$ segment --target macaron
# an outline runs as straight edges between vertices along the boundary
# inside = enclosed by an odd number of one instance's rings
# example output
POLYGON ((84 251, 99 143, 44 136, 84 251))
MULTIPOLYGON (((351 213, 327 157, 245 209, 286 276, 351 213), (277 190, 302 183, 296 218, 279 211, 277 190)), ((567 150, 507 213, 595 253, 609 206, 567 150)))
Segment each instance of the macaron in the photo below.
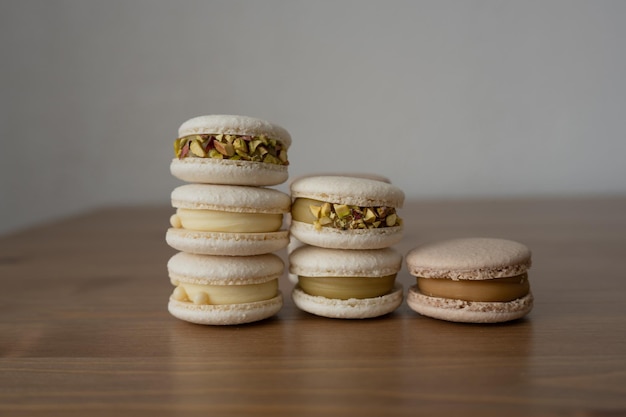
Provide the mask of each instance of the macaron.
POLYGON ((264 186, 280 184, 288 179, 288 160, 287 151, 291 144, 291 136, 283 127, 257 118, 235 115, 207 115, 193 118, 183 123, 178 130, 178 137, 174 143, 174 152, 175 156, 170 165, 171 174, 185 182, 220 184, 264 186))
POLYGON ((278 280, 284 271, 284 262, 277 256, 273 254, 239 257, 198 255, 181 252, 173 256, 168 262, 167 266, 171 283, 175 288, 169 299, 168 310, 175 317, 192 323, 212 325, 230 325, 254 322, 273 316, 280 310, 283 304, 283 298, 278 286, 278 280))
POLYGON ((401 268, 402 256, 391 248, 368 250, 338 250, 309 246, 303 246, 294 250, 289 256, 290 272, 298 276, 298 283, 292 292, 292 298, 297 307, 304 311, 320 316, 331 318, 358 319, 377 317, 393 312, 403 302, 403 293, 402 286, 395 282, 396 275, 401 268))
POLYGON ((410 274, 417 277, 417 283, 408 290, 407 302, 411 309, 425 316, 448 321, 474 323, 494 323, 510 321, 523 317, 529 313, 533 306, 533 296, 530 289, 527 272, 531 265, 531 251, 523 244, 509 240, 489 238, 463 238, 425 244, 415 248, 406 254, 406 263, 410 274))
POLYGON ((172 206, 176 208, 176 214, 171 216, 170 221, 172 227, 167 230, 166 241, 172 247, 178 250, 196 254, 246 256, 274 252, 287 246, 289 242, 288 230, 281 230, 283 223, 283 215, 289 212, 291 200, 288 195, 277 190, 261 187, 208 184, 187 184, 175 188, 171 194, 172 206))
POLYGON ((398 187, 385 182, 364 178, 340 176, 312 176, 299 179, 291 184, 291 194, 293 201, 291 212, 292 223, 289 231, 299 240, 307 244, 326 248, 347 249, 378 249, 388 247, 400 241, 402 237, 402 221, 395 209, 401 208, 404 201, 404 193, 398 187))

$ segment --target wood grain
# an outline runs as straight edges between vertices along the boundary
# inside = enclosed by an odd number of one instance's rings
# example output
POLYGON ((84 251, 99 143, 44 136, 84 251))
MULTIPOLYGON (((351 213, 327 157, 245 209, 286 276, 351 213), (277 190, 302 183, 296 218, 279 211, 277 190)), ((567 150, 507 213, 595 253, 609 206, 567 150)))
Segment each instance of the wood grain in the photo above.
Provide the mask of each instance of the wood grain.
MULTIPOLYGON (((605 416, 626 415, 626 281, 623 270, 626 251, 626 198, 602 199, 571 199, 409 202, 402 211, 407 231, 397 249, 403 253, 422 242, 460 236, 494 236, 522 241, 534 251, 530 282, 536 298, 535 309, 526 319, 503 325, 462 325, 420 317, 404 304, 393 315, 359 322, 318 318, 296 309, 288 296, 292 286, 285 275, 280 282, 286 297, 285 307, 275 318, 254 324, 230 327, 205 327, 178 321, 167 314, 166 303, 171 290, 165 264, 174 251, 163 242, 171 209, 165 206, 103 209, 0 238, 0 415, 176 415, 181 413, 228 416, 331 415, 387 416, 420 414, 500 416, 539 415, 605 416)), ((398 278, 406 290, 414 282, 404 267, 398 278)))

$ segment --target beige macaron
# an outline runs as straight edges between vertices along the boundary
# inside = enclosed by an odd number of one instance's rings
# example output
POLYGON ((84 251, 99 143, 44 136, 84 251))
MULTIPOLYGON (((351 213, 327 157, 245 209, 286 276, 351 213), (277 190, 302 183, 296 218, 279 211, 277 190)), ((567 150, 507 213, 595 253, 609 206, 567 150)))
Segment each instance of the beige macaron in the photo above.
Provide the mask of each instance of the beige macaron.
POLYGON ((170 165, 172 175, 187 182, 200 183, 263 186, 280 184, 288 179, 288 161, 287 152, 292 142, 290 134, 281 126, 259 119, 246 116, 232 115, 207 115, 193 118, 183 123, 180 127, 174 145, 175 156, 170 165))
POLYGON ((195 254, 245 256, 274 252, 287 246, 289 242, 288 230, 281 230, 283 223, 283 215, 289 212, 291 199, 288 195, 277 190, 260 187, 236 186, 209 184, 186 184, 173 190, 171 197, 172 204, 177 210, 170 220, 172 227, 167 230, 166 241, 172 247, 178 250, 195 254))
POLYGON ((523 317, 529 313, 533 306, 533 296, 530 290, 527 272, 531 265, 531 251, 523 244, 509 240, 490 238, 462 238, 424 244, 408 252, 406 262, 410 274, 417 277, 417 284, 409 288, 407 302, 411 309, 425 316, 455 322, 480 323, 494 323, 510 321, 523 317))
POLYGON ((402 221, 396 212, 396 208, 401 208, 404 201, 404 193, 397 187, 386 182, 364 178, 340 176, 315 176, 302 178, 291 183, 291 194, 293 201, 291 213, 291 234, 306 244, 327 248, 348 249, 378 249, 388 247, 400 241, 402 237, 402 221))
POLYGON ((283 305, 283 299, 278 287, 278 281, 284 270, 284 262, 277 256, 273 254, 239 257, 199 255, 179 252, 170 259, 167 266, 171 283, 175 288, 169 300, 168 309, 172 315, 182 320, 198 324, 225 325, 242 324, 261 320, 275 315, 283 305))
POLYGON ((290 272, 298 276, 298 285, 292 290, 292 299, 297 306, 304 311, 320 316, 332 318, 359 319, 376 317, 393 312, 403 301, 402 286, 395 282, 396 274, 401 269, 402 255, 390 248, 367 250, 351 250, 347 251, 309 246, 303 246, 294 250, 289 256, 290 272))

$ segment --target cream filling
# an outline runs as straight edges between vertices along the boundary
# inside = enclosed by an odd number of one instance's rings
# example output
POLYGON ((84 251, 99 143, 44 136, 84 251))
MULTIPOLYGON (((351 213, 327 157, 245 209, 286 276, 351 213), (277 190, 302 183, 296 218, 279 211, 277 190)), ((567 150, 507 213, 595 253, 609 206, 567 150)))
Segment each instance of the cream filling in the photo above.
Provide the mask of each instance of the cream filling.
POLYGON ((501 278, 485 280, 453 280, 447 279, 417 278, 417 285, 421 293, 430 296, 468 301, 487 302, 508 302, 522 297, 528 294, 530 290, 527 274, 526 273, 513 277, 501 278))
POLYGON ((171 226, 191 230, 213 232, 248 233, 276 232, 281 228, 283 221, 283 214, 251 213, 239 213, 222 211, 198 209, 190 209, 178 208, 176 213, 170 220, 171 226))
POLYGON ((294 220, 306 223, 312 224, 318 220, 318 218, 312 214, 310 207, 312 206, 319 205, 321 206, 325 202, 312 199, 304 198, 298 198, 293 202, 291 210, 291 214, 294 220))
POLYGON ((179 283, 172 294, 172 298, 182 302, 190 302, 199 305, 205 304, 212 305, 237 304, 268 300, 276 296, 278 292, 278 279, 272 280, 258 284, 236 285, 204 285, 183 283, 179 283))
POLYGON ((377 297, 387 294, 393 289, 396 274, 380 277, 315 277, 299 276, 299 284, 303 291, 311 295, 318 296, 322 296, 327 298, 344 300, 352 298, 360 299, 377 297))

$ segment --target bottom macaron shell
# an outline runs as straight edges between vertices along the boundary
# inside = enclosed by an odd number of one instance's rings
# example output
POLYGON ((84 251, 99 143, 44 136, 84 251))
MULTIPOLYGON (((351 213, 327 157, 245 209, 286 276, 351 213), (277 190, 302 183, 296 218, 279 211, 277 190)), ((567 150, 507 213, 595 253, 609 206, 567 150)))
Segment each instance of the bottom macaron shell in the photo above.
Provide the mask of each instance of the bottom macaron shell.
POLYGON ((269 300, 248 303, 220 305, 198 305, 188 302, 182 302, 170 298, 168 306, 169 313, 181 320, 197 324, 210 325, 232 325, 248 323, 259 321, 270 317, 276 314, 282 308, 283 302, 282 294, 279 292, 277 296, 269 300))
POLYGON ((398 226, 373 229, 357 229, 343 230, 326 227, 317 230, 314 225, 297 221, 292 221, 290 228, 291 234, 304 243, 315 246, 334 249, 379 249, 391 246, 399 242, 402 238, 402 227, 398 226))
POLYGON ((474 302, 436 297, 433 297, 422 294, 415 285, 409 288, 407 299, 407 303, 411 309, 418 313, 429 317, 452 322, 473 323, 498 323, 515 320, 523 317, 531 311, 533 306, 533 297, 531 293, 519 299, 508 302, 474 302))
POLYGON ((170 165, 170 170, 173 176, 187 182, 194 183, 202 183, 236 185, 267 186, 280 184, 284 182, 288 179, 288 171, 286 166, 260 162, 236 160, 220 160, 208 158, 184 158, 182 159, 174 158, 170 165))
POLYGON ((320 296, 309 295, 297 286, 292 290, 292 298, 297 307, 306 312, 320 316, 330 318, 353 319, 363 319, 377 317, 391 313, 401 305, 403 300, 403 289, 401 285, 396 283, 394 289, 388 294, 378 297, 363 299, 357 299, 353 298, 348 300, 332 299, 320 296))
POLYGON ((169 228, 166 234, 166 242, 173 248, 183 252, 206 255, 247 256, 274 252, 286 247, 289 242, 289 232, 285 230, 275 232, 259 233, 237 233, 205 232, 174 228, 169 228))

